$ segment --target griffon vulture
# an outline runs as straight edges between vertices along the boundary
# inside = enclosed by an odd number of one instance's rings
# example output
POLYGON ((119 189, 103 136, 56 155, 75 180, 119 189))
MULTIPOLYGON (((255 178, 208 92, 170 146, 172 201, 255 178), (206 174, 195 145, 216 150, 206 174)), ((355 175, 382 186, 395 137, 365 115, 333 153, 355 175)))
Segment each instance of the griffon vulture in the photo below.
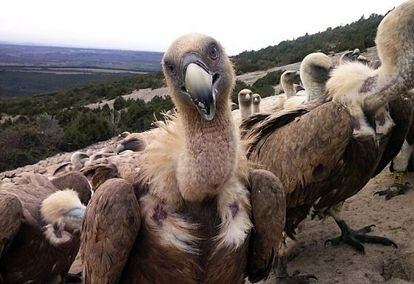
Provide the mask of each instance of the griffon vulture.
POLYGON ((91 192, 90 185, 84 176, 77 171, 51 180, 39 174, 30 174, 0 183, 0 283, 61 283, 65 275, 68 271, 78 251, 80 240, 80 230, 86 204, 91 192))
MULTIPOLYGON (((280 243, 285 210, 284 192, 278 179, 270 172, 249 170, 239 139, 239 135, 231 114, 230 97, 235 77, 230 61, 217 41, 204 35, 192 34, 177 39, 163 56, 163 70, 172 99, 178 110, 177 116, 160 128, 157 136, 143 151, 133 153, 118 160, 136 158, 129 168, 117 169, 114 165, 106 172, 121 176, 128 171, 130 178, 113 178, 103 182, 96 191, 87 207, 82 232, 81 255, 84 266, 84 283, 242 283, 247 275, 252 282, 267 277, 280 243)), ((93 170, 88 175, 95 175, 93 170)))
POLYGON ((260 113, 260 108, 261 96, 258 94, 253 94, 252 97, 252 107, 253 105, 252 112, 255 113, 260 113))
MULTIPOLYGON (((334 245, 342 241, 363 252, 364 248, 361 242, 380 243, 386 245, 395 245, 395 243, 385 238, 367 235, 371 227, 366 227, 360 230, 351 230, 345 222, 330 209, 358 192, 372 176, 381 164, 396 126, 384 108, 387 102, 400 98, 400 94, 405 93, 414 86, 414 1, 408 1, 389 13, 379 25, 376 40, 379 56, 383 65, 377 70, 373 70, 360 63, 348 63, 338 67, 327 84, 327 91, 331 99, 326 102, 317 101, 291 111, 283 111, 273 115, 254 116, 245 121, 242 126, 247 131, 245 135, 251 142, 248 150, 250 160, 259 164, 280 178, 285 189, 287 197, 287 208, 286 231, 289 236, 294 237, 295 228, 308 214, 312 207, 319 211, 331 213, 342 232, 342 237, 330 240, 334 245)), ((405 136, 404 132, 398 139, 405 136)))
POLYGON ((65 163, 61 164, 58 168, 56 168, 53 174, 54 176, 58 176, 70 172, 74 171, 78 171, 84 166, 85 162, 89 160, 89 155, 86 153, 77 151, 71 155, 70 162, 65 163))

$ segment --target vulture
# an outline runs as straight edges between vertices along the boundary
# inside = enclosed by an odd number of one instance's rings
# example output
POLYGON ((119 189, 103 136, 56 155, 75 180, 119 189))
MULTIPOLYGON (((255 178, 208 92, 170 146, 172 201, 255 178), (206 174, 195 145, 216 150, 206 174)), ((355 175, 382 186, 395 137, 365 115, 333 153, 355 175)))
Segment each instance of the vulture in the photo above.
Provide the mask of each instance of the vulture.
POLYGON ((142 134, 140 133, 131 133, 133 134, 129 134, 117 145, 116 149, 116 153, 118 154, 124 151, 129 150, 136 152, 142 151, 145 147, 146 146, 144 138, 142 134))
POLYGON ((357 48, 352 51, 347 51, 342 54, 339 60, 339 64, 343 64, 347 62, 355 62, 355 61, 368 65, 371 63, 365 56, 363 56, 358 48, 357 48))
POLYGON ((394 242, 385 238, 366 234, 371 230, 371 226, 353 231, 334 210, 336 206, 357 193, 380 168, 393 157, 390 153, 394 151, 393 140, 403 141, 407 130, 407 119, 402 119, 402 126, 395 120, 399 119, 398 112, 394 112, 395 117, 391 117, 385 109, 387 103, 394 100, 401 102, 401 96, 414 86, 414 52, 414 41, 414 1, 410 0, 389 13, 382 21, 378 28, 376 42, 382 65, 378 70, 374 70, 360 63, 349 63, 341 65, 335 70, 327 83, 327 98, 321 98, 292 110, 285 110, 272 115, 257 115, 245 120, 242 125, 244 137, 248 142, 248 157, 251 161, 272 172, 280 178, 285 189, 287 213, 285 230, 288 236, 294 238, 296 227, 308 214, 313 206, 315 213, 327 213, 332 216, 340 228, 342 233, 340 237, 327 241, 335 245, 344 242, 363 252, 363 242, 379 243, 396 246, 394 242))
POLYGON ((283 109, 285 104, 288 100, 292 99, 294 100, 296 93, 294 86, 295 83, 299 83, 300 81, 300 77, 299 72, 290 70, 288 70, 283 73, 282 74, 280 78, 280 83, 284 92, 283 94, 277 95, 274 99, 273 97, 272 107, 273 109, 278 110, 283 109))
MULTIPOLYGON (((287 98, 283 105, 283 109, 288 109, 293 108, 308 101, 314 100, 324 95, 326 88, 326 83, 329 78, 330 71, 332 70, 332 61, 330 57, 322 53, 318 52, 319 53, 312 53, 306 56, 301 63, 300 68, 300 80, 301 80, 305 90, 297 92, 296 95, 293 95, 287 98)), ((296 92, 293 82, 287 83, 289 81, 285 79, 281 81, 286 93, 292 93, 296 92)), ((280 107, 276 107, 276 111, 280 110, 280 107)))
POLYGON ((352 62, 357 61, 359 56, 360 56, 360 50, 357 48, 352 51, 347 51, 342 54, 339 59, 339 64, 343 64, 347 62, 352 62))
POLYGON ((231 111, 236 125, 240 125, 241 121, 245 119, 251 115, 252 114, 253 100, 253 95, 251 90, 247 89, 242 89, 238 94, 238 110, 237 108, 231 111))
POLYGON ((84 166, 85 162, 89 160, 89 156, 88 154, 83 152, 78 151, 74 153, 73 153, 70 159, 70 162, 64 163, 54 170, 53 176, 58 176, 73 171, 79 171, 84 166))
POLYGON ((305 90, 297 93, 303 96, 307 99, 301 101, 303 102, 315 100, 325 95, 326 88, 326 82, 328 81, 333 65, 331 58, 325 54, 320 52, 316 53, 312 53, 306 56, 302 61, 300 67, 300 76, 303 86, 305 90))
POLYGON ((73 153, 71 157, 70 162, 64 163, 57 167, 53 173, 53 176, 58 176, 63 175, 70 172, 77 171, 81 170, 84 166, 96 160, 115 155, 117 154, 108 148, 105 148, 95 153, 90 150, 86 153, 77 151, 78 152, 73 153))
POLYGON ((232 118, 230 96, 235 80, 234 70, 221 45, 213 38, 198 34, 189 34, 174 41, 165 54, 162 61, 163 71, 170 94, 178 112, 164 123, 159 123, 158 133, 144 150, 123 156, 109 157, 114 163, 96 165, 82 170, 98 186, 86 210, 81 237, 81 257, 84 267, 84 283, 243 283, 246 276, 253 282, 264 279, 271 269, 281 241, 284 223, 285 203, 284 191, 279 180, 269 171, 249 169, 237 128, 232 118))
POLYGON ((86 178, 80 172, 73 172, 50 180, 46 177, 38 174, 28 174, 0 183, 0 283, 61 283, 75 258, 80 244, 80 231, 86 205, 91 195, 91 188, 86 178))
POLYGON ((243 120, 250 116, 252 113, 252 97, 253 95, 251 90, 247 89, 242 89, 238 94, 238 101, 239 109, 241 120, 243 120))
MULTIPOLYGON (((142 151, 158 134, 158 130, 159 129, 155 128, 141 133, 129 133, 117 146, 115 151, 118 155, 119 154, 125 151, 129 151, 138 152, 142 151)), ((169 111, 172 112, 174 111, 169 111)))
POLYGON ((252 97, 252 105, 253 107, 252 112, 255 113, 260 113, 260 108, 261 96, 258 94, 253 94, 252 97))
POLYGON ((125 131, 119 134, 118 135, 118 139, 121 140, 125 138, 132 133, 129 133, 131 132, 125 131))

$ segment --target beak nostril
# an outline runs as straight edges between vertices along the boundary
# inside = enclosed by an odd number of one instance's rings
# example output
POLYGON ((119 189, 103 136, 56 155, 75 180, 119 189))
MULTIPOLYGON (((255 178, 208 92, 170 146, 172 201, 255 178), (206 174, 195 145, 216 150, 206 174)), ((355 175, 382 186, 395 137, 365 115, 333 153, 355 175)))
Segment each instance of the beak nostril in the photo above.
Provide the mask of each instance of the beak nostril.
POLYGON ((213 76, 212 81, 213 85, 219 78, 221 76, 217 73, 216 72, 213 76))

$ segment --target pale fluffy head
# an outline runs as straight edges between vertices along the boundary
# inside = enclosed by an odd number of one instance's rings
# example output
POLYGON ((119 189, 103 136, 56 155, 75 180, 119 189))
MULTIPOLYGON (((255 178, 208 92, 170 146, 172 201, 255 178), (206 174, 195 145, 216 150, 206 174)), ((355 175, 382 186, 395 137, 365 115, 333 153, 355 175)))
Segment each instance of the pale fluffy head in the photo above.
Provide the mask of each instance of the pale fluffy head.
POLYGON ((72 210, 77 209, 84 210, 85 206, 81 202, 78 196, 77 192, 67 189, 69 190, 64 190, 55 192, 47 197, 42 203, 40 209, 43 220, 47 223, 52 224, 60 221, 61 220, 66 218, 65 214, 72 210))
POLYGON ((126 131, 123 132, 118 135, 119 140, 120 139, 123 139, 127 137, 127 136, 131 134, 130 132, 126 131))
POLYGON ((88 159, 89 159, 89 157, 86 153, 80 152, 76 152, 72 154, 71 158, 71 162, 74 167, 75 170, 80 170, 88 159))
POLYGON ((360 55, 360 51, 358 48, 352 51, 347 51, 342 54, 339 60, 339 64, 343 64, 347 62, 357 61, 357 60, 360 55))
POLYGON ((239 105, 243 105, 250 106, 252 102, 252 91, 248 89, 242 89, 238 94, 238 99, 239 105))
POLYGON ((297 71, 289 70, 287 70, 282 74, 280 78, 280 82, 284 92, 288 97, 296 94, 294 88, 294 84, 300 82, 300 77, 297 71))
POLYGON ((124 151, 129 150, 136 152, 142 151, 146 146, 146 144, 145 137, 140 133, 133 133, 131 134, 130 134, 126 137, 117 145, 116 149, 116 153, 120 153, 124 151))
POLYGON ((248 89, 242 89, 238 94, 238 100, 241 119, 245 119, 251 115, 252 113, 252 99, 253 99, 252 95, 252 91, 248 89))
POLYGON ((258 94, 254 94, 252 95, 253 101, 252 100, 253 104, 257 105, 260 104, 261 98, 262 97, 258 94))
POLYGON ((331 58, 323 53, 319 52, 315 53, 312 53, 306 56, 301 63, 300 70, 300 76, 305 89, 306 90, 312 86, 312 84, 325 84, 329 77, 330 72, 333 66, 331 58))
POLYGON ((287 86, 293 85, 294 83, 298 83, 299 77, 297 71, 292 70, 288 70, 284 72, 283 72, 280 78, 280 81, 282 85, 283 90, 287 86))

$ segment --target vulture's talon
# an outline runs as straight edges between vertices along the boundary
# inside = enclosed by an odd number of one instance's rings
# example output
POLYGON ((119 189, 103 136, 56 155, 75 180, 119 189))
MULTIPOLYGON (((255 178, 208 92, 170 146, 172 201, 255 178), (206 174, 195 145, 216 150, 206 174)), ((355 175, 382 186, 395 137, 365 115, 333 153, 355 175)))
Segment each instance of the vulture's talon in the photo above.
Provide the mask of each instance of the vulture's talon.
POLYGON ((367 243, 371 243, 380 244, 387 246, 393 246, 394 248, 398 248, 398 246, 395 242, 390 239, 383 237, 369 235, 361 234, 357 234, 356 237, 359 241, 367 243))
POLYGON ((342 220, 336 221, 336 222, 341 230, 341 236, 325 241, 325 245, 329 243, 333 245, 337 245, 341 243, 347 244, 351 246, 358 251, 364 254, 365 250, 363 243, 367 243, 380 244, 387 246, 393 246, 396 248, 398 248, 397 244, 393 241, 387 238, 373 235, 369 235, 366 233, 372 232, 372 227, 376 227, 374 224, 364 227, 358 230, 353 230, 342 220))
POLYGON ((373 227, 377 227, 376 226, 375 224, 371 224, 371 225, 366 226, 358 230, 356 230, 356 233, 361 234, 365 234, 371 232, 373 227))
POLYGON ((405 194, 405 193, 411 189, 411 184, 407 182, 405 184, 401 184, 395 183, 388 188, 384 190, 378 191, 375 192, 374 195, 385 196, 385 199, 388 200, 396 196, 405 194))

